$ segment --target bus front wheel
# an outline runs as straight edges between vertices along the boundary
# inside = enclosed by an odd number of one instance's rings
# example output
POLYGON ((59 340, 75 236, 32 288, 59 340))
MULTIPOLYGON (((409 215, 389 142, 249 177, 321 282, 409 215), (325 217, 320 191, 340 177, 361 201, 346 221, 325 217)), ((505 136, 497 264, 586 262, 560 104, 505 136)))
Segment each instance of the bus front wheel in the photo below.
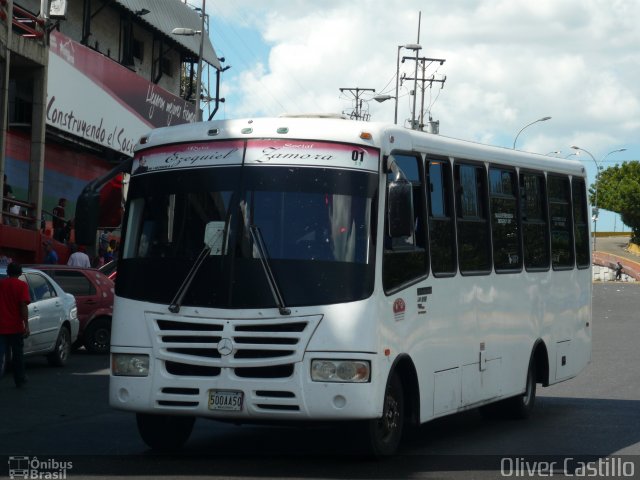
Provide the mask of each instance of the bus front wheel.
POLYGON ((372 419, 367 422, 366 429, 368 440, 369 452, 376 456, 385 456, 394 454, 398 447, 402 436, 405 416, 404 393, 403 386, 399 376, 395 373, 390 377, 386 387, 382 417, 377 419, 372 419))
POLYGON ((153 450, 164 452, 169 452, 181 449, 191 435, 195 421, 195 417, 160 415, 137 413, 136 418, 139 433, 145 443, 153 450))

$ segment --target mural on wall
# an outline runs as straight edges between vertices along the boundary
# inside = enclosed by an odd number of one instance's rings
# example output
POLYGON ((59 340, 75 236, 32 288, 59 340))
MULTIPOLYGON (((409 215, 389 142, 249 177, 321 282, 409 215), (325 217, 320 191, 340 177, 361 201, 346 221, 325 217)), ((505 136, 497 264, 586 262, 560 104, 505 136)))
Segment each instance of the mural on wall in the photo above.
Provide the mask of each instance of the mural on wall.
POLYGON ((194 105, 152 83, 109 58, 82 45, 54 30, 51 35, 49 62, 48 96, 46 112, 46 123, 51 126, 130 156, 138 139, 152 128, 193 122, 197 119, 194 105))
MULTIPOLYGON (((133 149, 139 138, 153 128, 196 121, 194 105, 152 83, 109 58, 73 40, 57 31, 52 31, 50 39, 46 115, 47 125, 129 156, 133 156, 133 149)), ((71 215, 75 210, 75 201, 86 184, 110 170, 114 166, 95 154, 72 149, 47 141, 45 152, 43 210, 50 212, 61 197, 68 198, 67 210, 71 215)), ((5 173, 17 199, 26 201, 28 196, 30 140, 27 134, 11 130, 7 137, 7 150, 5 173)), ((121 191, 121 178, 109 183, 104 194, 104 202, 114 208, 103 211, 101 217, 104 226, 111 226, 119 219, 121 191)))

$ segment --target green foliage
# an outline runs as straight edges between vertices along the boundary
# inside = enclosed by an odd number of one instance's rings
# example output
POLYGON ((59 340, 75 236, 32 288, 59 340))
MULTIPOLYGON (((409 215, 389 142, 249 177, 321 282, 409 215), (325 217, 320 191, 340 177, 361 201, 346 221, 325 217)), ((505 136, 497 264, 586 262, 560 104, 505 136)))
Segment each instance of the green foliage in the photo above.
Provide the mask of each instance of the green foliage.
POLYGON ((597 206, 620 214, 622 221, 632 229, 632 241, 636 243, 640 242, 640 161, 630 161, 601 171, 595 183, 590 189, 591 204, 595 204, 595 188, 597 184, 597 206))

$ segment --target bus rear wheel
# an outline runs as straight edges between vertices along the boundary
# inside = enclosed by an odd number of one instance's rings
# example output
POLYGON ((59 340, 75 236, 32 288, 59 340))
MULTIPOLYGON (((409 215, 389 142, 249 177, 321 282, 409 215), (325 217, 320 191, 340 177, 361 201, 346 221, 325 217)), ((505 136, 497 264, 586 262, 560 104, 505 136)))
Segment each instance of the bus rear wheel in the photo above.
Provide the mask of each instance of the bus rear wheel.
POLYGON ((138 430, 141 437, 147 446, 154 450, 162 452, 169 452, 181 449, 191 435, 195 421, 195 417, 160 415, 138 413, 136 416, 138 430))
POLYGON ((531 414, 535 405, 536 391, 536 374, 535 361, 531 359, 527 374, 525 392, 522 394, 480 407, 480 413, 488 419, 527 419, 531 414))
POLYGON ((527 375, 525 392, 521 395, 516 396, 505 400, 506 413, 510 418, 517 419, 524 419, 529 418, 534 408, 536 396, 536 371, 534 359, 531 359, 527 375))
POLYGON ((366 426, 366 430, 368 441, 369 452, 375 456, 385 456, 392 455, 396 452, 401 440, 403 431, 405 416, 404 391, 402 383, 399 376, 394 373, 389 379, 385 393, 383 413, 381 418, 369 420, 366 426))

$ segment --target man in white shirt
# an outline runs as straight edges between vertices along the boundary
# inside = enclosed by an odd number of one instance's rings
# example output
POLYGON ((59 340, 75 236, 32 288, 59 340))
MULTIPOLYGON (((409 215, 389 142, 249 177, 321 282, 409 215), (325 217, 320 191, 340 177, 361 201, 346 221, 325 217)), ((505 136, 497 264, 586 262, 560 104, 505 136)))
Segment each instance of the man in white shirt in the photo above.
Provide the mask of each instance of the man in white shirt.
POLYGON ((91 263, 89 257, 85 252, 85 246, 78 246, 77 249, 69 258, 67 265, 71 266, 84 267, 91 268, 91 263))

